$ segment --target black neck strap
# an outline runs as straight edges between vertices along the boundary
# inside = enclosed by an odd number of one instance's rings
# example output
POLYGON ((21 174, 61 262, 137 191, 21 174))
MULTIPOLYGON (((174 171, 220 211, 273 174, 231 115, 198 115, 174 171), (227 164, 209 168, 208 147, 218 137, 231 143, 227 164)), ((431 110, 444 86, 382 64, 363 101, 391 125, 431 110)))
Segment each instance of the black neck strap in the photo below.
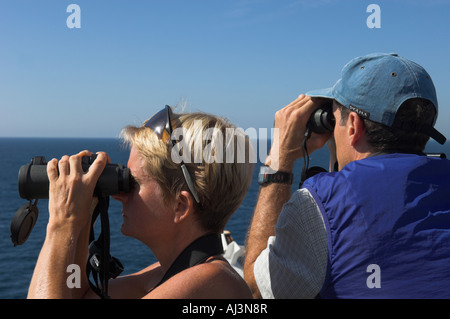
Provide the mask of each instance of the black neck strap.
POLYGON ((102 197, 98 196, 99 201, 92 216, 89 240, 89 256, 86 268, 89 284, 92 290, 103 299, 108 299, 108 283, 109 279, 117 277, 123 270, 123 266, 118 259, 110 255, 110 235, 108 211, 109 203, 109 197, 102 197), (94 228, 95 221, 100 214, 101 222, 101 232, 97 240, 95 239, 94 228), (91 273, 95 283, 95 284, 91 282, 90 277, 91 273))
POLYGON ((199 238, 186 247, 173 263, 165 274, 162 279, 152 290, 159 286, 173 276, 184 270, 196 265, 203 263, 210 257, 223 254, 223 248, 222 241, 220 235, 216 234, 209 234, 199 238))

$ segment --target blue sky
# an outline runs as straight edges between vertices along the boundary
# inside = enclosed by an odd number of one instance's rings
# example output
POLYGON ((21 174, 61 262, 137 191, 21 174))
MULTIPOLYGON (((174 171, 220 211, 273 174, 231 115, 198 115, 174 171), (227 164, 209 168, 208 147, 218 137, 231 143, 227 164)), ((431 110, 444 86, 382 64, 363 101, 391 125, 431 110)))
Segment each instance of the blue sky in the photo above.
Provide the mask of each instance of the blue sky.
POLYGON ((440 113, 436 127, 450 139, 450 0, 390 0, 386 1, 338 0, 107 0, 0 0, 0 136, 73 137, 116 137, 124 125, 139 124, 166 104, 186 103, 186 110, 200 110, 224 116, 242 128, 271 128, 275 111, 308 90, 332 86, 339 77, 342 67, 354 57, 374 52, 395 52, 423 65, 433 78, 438 94, 440 113), (81 7, 81 29, 71 29, 66 26, 67 6, 73 2, 81 7), (381 29, 371 29, 366 26, 367 6, 372 3, 379 4, 381 11, 381 29))

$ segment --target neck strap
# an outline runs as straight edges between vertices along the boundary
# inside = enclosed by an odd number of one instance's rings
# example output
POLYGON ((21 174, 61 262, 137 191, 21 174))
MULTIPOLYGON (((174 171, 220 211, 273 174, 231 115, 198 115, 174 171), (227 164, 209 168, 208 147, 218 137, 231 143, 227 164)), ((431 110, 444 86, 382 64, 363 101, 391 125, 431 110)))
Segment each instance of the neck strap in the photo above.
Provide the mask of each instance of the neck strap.
POLYGON ((220 235, 216 234, 209 234, 199 238, 186 247, 173 263, 165 274, 162 279, 152 290, 159 286, 173 276, 184 270, 196 265, 203 263, 211 256, 220 255, 224 252, 220 235))
POLYGON ((86 268, 89 284, 92 290, 103 299, 109 299, 108 290, 108 283, 109 279, 117 277, 123 270, 123 266, 118 259, 110 255, 110 235, 108 211, 109 203, 109 197, 99 197, 99 201, 92 216, 89 243, 89 256, 86 268), (101 232, 97 240, 95 239, 94 228, 95 221, 100 214, 101 222, 101 232), (91 282, 90 277, 91 273, 95 283, 95 284, 91 282))

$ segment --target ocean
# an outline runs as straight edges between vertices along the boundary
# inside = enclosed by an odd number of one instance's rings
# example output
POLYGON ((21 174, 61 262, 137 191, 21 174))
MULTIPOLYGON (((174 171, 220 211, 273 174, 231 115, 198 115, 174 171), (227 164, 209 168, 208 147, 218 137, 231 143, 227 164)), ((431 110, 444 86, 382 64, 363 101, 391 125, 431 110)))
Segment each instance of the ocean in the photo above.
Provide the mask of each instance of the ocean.
MULTIPOLYGON (((39 215, 36 225, 26 242, 20 246, 14 247, 10 238, 10 228, 11 220, 16 210, 27 201, 19 197, 17 183, 18 171, 21 166, 29 163, 34 156, 44 156, 47 160, 77 153, 82 150, 87 149, 93 152, 104 151, 108 153, 113 163, 127 164, 129 151, 123 147, 118 139, 112 138, 0 138, 0 287, 0 299, 19 299, 26 298, 28 288, 37 258, 43 243, 48 219, 48 200, 40 199, 38 203, 39 215)), ((120 260, 125 268, 123 274, 133 273, 157 261, 149 248, 135 239, 127 237, 121 234, 120 227, 122 223, 121 204, 115 200, 111 200, 109 210, 111 241, 111 254, 120 260)), ((257 182, 257 176, 261 163, 257 162, 255 167, 251 186, 242 204, 230 219, 226 228, 238 244, 244 244, 245 238, 256 202, 259 189, 257 182)), ((310 155, 310 166, 328 167, 329 156, 326 147, 310 155)), ((431 141, 427 147, 427 152, 434 153, 443 152, 450 156, 450 142, 443 146, 431 141)), ((299 158, 294 169, 295 177, 293 187, 293 191, 298 187, 303 160, 299 158)))

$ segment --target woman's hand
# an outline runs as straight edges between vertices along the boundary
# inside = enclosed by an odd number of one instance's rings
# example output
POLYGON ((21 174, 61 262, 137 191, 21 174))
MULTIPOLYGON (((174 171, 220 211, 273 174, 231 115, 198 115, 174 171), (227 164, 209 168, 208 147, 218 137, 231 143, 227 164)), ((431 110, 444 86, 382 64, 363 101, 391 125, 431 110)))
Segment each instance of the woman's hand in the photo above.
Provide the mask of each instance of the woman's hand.
POLYGON ((49 211, 50 217, 48 226, 52 229, 61 229, 77 234, 89 223, 92 212, 94 190, 97 182, 109 158, 106 153, 100 152, 88 171, 84 172, 82 168, 82 157, 93 155, 88 151, 84 151, 72 156, 63 156, 59 162, 55 158, 48 162, 47 167, 47 172, 50 184, 49 191, 49 211))

